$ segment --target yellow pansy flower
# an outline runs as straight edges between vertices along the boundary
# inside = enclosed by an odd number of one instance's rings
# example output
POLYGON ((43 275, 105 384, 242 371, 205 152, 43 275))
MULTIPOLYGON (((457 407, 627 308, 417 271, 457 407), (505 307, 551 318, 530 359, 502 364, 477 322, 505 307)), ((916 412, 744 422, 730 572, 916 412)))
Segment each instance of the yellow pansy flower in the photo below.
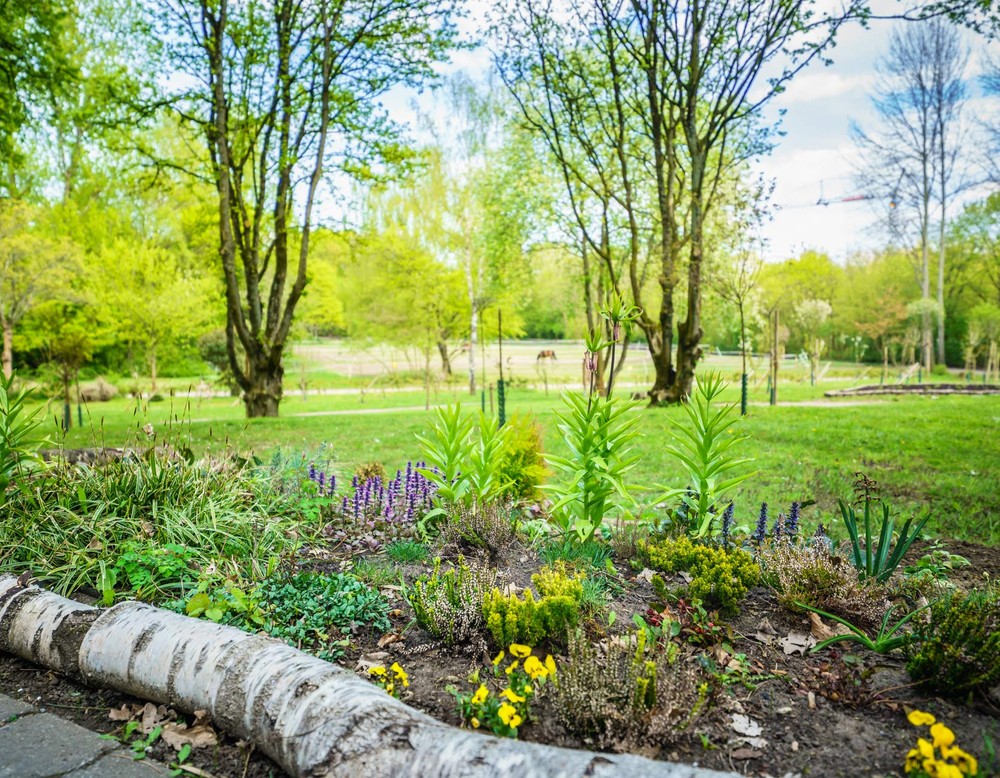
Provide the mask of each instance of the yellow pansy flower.
POLYGON ((503 703, 498 710, 498 716, 504 724, 512 728, 516 728, 522 723, 522 719, 514 706, 507 703, 503 703))
POLYGON ((509 650, 511 654, 519 659, 523 659, 527 657, 531 654, 531 648, 527 646, 515 643, 510 645, 509 650))
POLYGON ((933 740, 934 747, 942 748, 951 746, 955 740, 955 736, 953 732, 943 724, 939 723, 935 723, 930 728, 930 734, 933 740))
POLYGON ((518 668, 519 662, 515 661, 505 669, 505 673, 509 675, 518 668))
POLYGON ((917 710, 911 710, 907 716, 909 722, 915 726, 924 726, 933 725, 936 720, 931 714, 917 710))
POLYGON ((470 722, 473 728, 479 728, 480 726, 480 722, 478 718, 474 717, 470 718, 470 722))
POLYGON ((488 689, 484 684, 479 687, 471 699, 471 704, 478 705, 485 701, 489 693, 488 689))
POLYGON ((381 677, 385 676, 387 672, 385 666, 376 666, 369 669, 369 675, 372 675, 381 677))
POLYGON ((939 761, 937 764, 937 778, 962 778, 962 774, 958 767, 944 762, 939 761))
POLYGON ((921 756, 925 759, 934 759, 934 747, 930 742, 923 738, 919 738, 917 742, 917 746, 921 756))
POLYGON ((492 661, 493 666, 498 666, 505 656, 505 653, 502 649, 492 661))
POLYGON ((547 655, 544 664, 548 672, 548 675, 553 676, 556 674, 556 665, 554 660, 551 655, 547 655))
POLYGON ((547 676, 549 673, 543 663, 536 656, 532 655, 525 659, 524 666, 524 671, 533 679, 547 676))
POLYGON ((404 688, 408 688, 409 684, 408 679, 408 675, 398 663, 399 662, 394 662, 390 668, 394 673, 396 677, 402 684, 404 688))
POLYGON ((507 688, 500 692, 500 696, 504 697, 513 703, 525 702, 526 698, 519 695, 510 688, 507 688))

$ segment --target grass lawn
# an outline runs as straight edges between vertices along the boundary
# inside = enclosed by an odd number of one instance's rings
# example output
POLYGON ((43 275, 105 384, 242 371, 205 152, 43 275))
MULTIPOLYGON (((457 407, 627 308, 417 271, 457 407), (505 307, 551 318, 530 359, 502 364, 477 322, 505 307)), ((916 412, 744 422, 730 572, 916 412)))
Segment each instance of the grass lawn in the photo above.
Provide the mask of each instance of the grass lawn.
MULTIPOLYGON (((806 523, 832 522, 838 497, 849 497, 855 472, 861 471, 880 482, 892 504, 906 515, 926 509, 933 513, 927 530, 937 535, 1000 545, 1000 397, 883 398, 860 405, 830 400, 821 405, 767 405, 764 386, 751 392, 751 408, 742 428, 750 436, 743 449, 757 473, 737 489, 737 522, 752 524, 762 500, 772 505, 772 516, 795 500, 817 502, 805 512, 806 523)), ((85 408, 84 425, 63 436, 52 420, 45 426, 51 440, 69 448, 99 445, 120 446, 147 440, 142 425, 153 424, 157 441, 190 447, 197 453, 217 453, 229 448, 267 458, 279 447, 287 452, 310 451, 325 443, 345 474, 364 461, 379 460, 390 470, 420 456, 415 436, 430 425, 434 415, 424 410, 426 395, 420 390, 311 395, 287 392, 279 419, 245 420, 241 402, 226 398, 167 398, 163 402, 138 404, 130 397, 85 408)), ((683 411, 675 409, 641 409, 643 437, 638 444, 641 461, 633 473, 633 484, 649 487, 643 496, 655 500, 658 486, 684 486, 684 476, 665 450, 670 437, 670 419, 682 419, 683 411)), ((561 451, 555 411, 561 406, 557 394, 517 388, 508 393, 508 412, 529 412, 543 425, 546 450, 561 451)), ((781 402, 821 401, 823 390, 845 385, 843 381, 816 386, 792 381, 781 385, 781 402)), ((476 409, 481 400, 452 389, 431 394, 431 404, 463 400, 476 409)), ((728 396, 739 399, 735 387, 728 396)))

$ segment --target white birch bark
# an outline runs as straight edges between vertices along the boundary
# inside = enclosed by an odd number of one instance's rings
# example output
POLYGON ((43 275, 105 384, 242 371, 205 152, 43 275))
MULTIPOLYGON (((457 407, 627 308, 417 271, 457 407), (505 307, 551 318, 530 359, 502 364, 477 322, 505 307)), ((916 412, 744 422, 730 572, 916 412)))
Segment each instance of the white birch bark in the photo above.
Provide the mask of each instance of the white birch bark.
POLYGON ((22 589, 12 577, 0 577, 0 649, 76 676, 93 685, 111 688, 186 711, 208 710, 219 728, 253 743, 296 778, 334 776, 383 776, 502 777, 643 776, 647 778, 708 778, 733 775, 627 755, 599 754, 502 739, 451 727, 407 706, 349 671, 297 650, 279 641, 134 602, 125 602, 104 611, 84 606, 31 586, 22 589), (75 645, 77 662, 66 660, 75 645))

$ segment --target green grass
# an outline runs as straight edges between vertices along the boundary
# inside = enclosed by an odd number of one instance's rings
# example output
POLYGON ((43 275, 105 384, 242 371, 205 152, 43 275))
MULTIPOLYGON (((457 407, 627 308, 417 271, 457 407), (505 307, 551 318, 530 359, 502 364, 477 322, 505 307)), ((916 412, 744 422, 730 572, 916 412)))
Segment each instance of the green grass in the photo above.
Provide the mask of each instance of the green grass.
MULTIPOLYGON (((774 514, 794 501, 816 500, 817 505, 804 510, 805 527, 834 522, 837 498, 850 496, 854 472, 861 471, 880 482, 893 507, 906 515, 928 509, 933 514, 927 530, 944 537, 1000 543, 1000 447, 995 443, 1000 432, 1000 397, 894 397, 859 405, 830 401, 825 407, 766 405, 764 385, 751 393, 751 411, 742 427, 751 436, 744 449, 757 473, 735 490, 737 523, 751 524, 761 501, 768 501, 774 514)), ((245 420, 241 403, 230 399, 172 400, 138 406, 133 399, 120 399, 90 406, 84 427, 62 436, 52 421, 45 426, 51 437, 67 447, 147 443, 141 426, 153 423, 157 441, 190 446, 197 454, 217 453, 228 448, 266 458, 277 448, 302 451, 326 442, 345 475, 364 462, 379 459, 390 473, 420 455, 415 435, 426 430, 434 417, 422 409, 425 394, 415 391, 367 394, 363 404, 358 393, 314 396, 286 395, 279 419, 245 420)), ((641 458, 632 475, 632 483, 649 487, 645 497, 652 499, 659 492, 654 486, 683 487, 684 476, 666 452, 671 418, 681 419, 680 409, 641 410, 644 436, 637 445, 641 458)), ((560 406, 557 394, 515 388, 508 393, 508 412, 531 411, 543 425, 545 448, 557 454, 562 450, 554 413, 560 406)), ((850 385, 843 381, 829 381, 817 387, 791 380, 781 385, 779 399, 784 402, 819 400, 826 389, 850 385)), ((439 392, 436 402, 464 399, 477 409, 480 401, 461 392, 439 392)), ((731 388, 727 397, 737 400, 736 388, 731 388)))

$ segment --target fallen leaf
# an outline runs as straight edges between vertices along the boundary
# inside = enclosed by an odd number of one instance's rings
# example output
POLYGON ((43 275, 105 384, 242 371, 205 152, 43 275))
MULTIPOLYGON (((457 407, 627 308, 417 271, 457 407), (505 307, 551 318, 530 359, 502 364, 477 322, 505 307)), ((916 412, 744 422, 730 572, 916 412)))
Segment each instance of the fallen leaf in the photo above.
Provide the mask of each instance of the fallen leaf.
POLYGON ((804 656, 807 650, 816 645, 816 641, 812 636, 801 633, 791 632, 786 636, 777 642, 787 656, 797 653, 804 656))
POLYGON ((756 737, 762 734, 762 729, 760 724, 744 714, 733 714, 731 726, 734 732, 738 734, 750 737, 756 737))
POLYGON ((770 646, 777 637, 778 634, 766 617, 760 623, 754 636, 756 640, 770 646))
POLYGON ((762 752, 749 748, 740 748, 731 752, 731 758, 735 760, 748 760, 760 758, 762 756, 762 752))
POLYGON ((110 710, 108 716, 109 720, 126 722, 131 720, 135 715, 134 707, 124 703, 120 709, 114 709, 110 710))
POLYGON ((174 718, 177 715, 163 705, 157 706, 152 703, 147 703, 142 707, 140 729, 143 734, 149 734, 155 727, 159 726, 166 720, 174 718))
POLYGON ((387 646, 400 641, 403 639, 401 635, 397 633, 387 633, 378 641, 377 645, 379 648, 383 648, 387 646))
POLYGON ((196 719, 196 723, 190 727, 183 723, 171 722, 162 725, 161 739, 177 751, 185 745, 189 745, 193 748, 198 748, 216 745, 219 741, 215 732, 207 723, 196 719))
POLYGON ((651 584, 653 576, 657 574, 656 572, 648 568, 644 568, 641 572, 636 575, 635 580, 640 580, 651 584))
POLYGON ((824 623, 818 614, 810 612, 809 617, 811 625, 811 635, 815 640, 819 642, 844 634, 850 634, 851 630, 844 626, 839 624, 831 628, 824 623))
POLYGON ((379 666, 387 666, 391 655, 387 652, 381 651, 363 655, 357 661, 355 668, 355 672, 365 677, 369 677, 369 670, 374 667, 379 666))

